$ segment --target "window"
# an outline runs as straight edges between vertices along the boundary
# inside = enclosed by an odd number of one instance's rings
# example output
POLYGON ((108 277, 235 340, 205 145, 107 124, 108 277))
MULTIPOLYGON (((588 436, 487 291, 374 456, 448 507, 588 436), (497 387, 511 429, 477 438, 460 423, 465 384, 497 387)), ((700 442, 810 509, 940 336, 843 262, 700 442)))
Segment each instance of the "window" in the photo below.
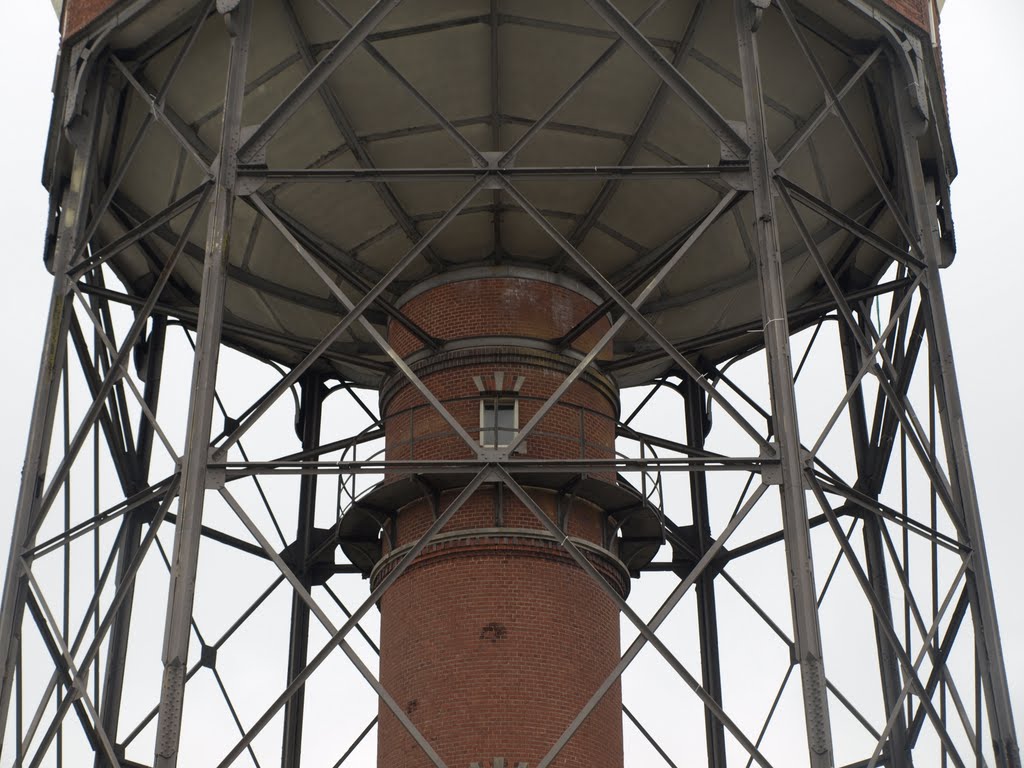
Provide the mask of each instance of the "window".
POLYGON ((511 398, 504 398, 494 397, 481 400, 480 407, 480 444, 485 447, 496 448, 508 446, 517 434, 518 426, 518 400, 511 398))

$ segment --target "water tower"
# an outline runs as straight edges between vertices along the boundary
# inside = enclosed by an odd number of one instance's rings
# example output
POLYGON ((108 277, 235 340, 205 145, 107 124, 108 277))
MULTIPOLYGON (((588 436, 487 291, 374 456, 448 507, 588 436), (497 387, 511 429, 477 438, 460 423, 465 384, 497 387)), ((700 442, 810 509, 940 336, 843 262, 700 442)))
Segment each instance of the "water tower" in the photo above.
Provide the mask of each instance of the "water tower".
POLYGON ((926 0, 460 0, 66 0, 44 181, 52 196, 45 261, 55 279, 0 617, 4 764, 130 766, 324 765, 550 767, 648 765, 1021 766, 939 277, 956 252, 948 189, 956 169, 948 132, 935 4, 926 0), (245 360, 273 368, 273 380, 240 406, 235 401, 261 378, 234 373, 245 360))

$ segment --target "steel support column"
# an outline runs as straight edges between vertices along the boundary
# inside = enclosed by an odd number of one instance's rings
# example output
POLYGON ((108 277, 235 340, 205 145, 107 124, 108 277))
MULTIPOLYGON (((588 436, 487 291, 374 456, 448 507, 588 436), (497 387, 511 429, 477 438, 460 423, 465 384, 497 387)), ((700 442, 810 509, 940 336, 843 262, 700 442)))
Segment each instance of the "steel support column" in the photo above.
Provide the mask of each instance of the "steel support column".
MULTIPOLYGON (((886 623, 891 631, 895 631, 880 520, 875 514, 861 514, 868 579, 883 611, 883 616, 873 616, 884 712, 893 712, 903 685, 898 660, 888 644, 882 625, 886 623)), ((858 475, 857 490, 877 500, 885 470, 875 475, 870 474, 881 449, 870 441, 862 386, 858 386, 848 406, 858 475)), ((908 750, 905 712, 901 710, 891 731, 887 755, 892 768, 907 768, 913 764, 908 750)), ((838 325, 847 386, 851 386, 863 361, 852 331, 843 322, 838 325)))
POLYGON ((216 175, 214 196, 208 226, 185 446, 183 457, 182 481, 162 656, 164 671, 159 710, 154 768, 175 768, 177 763, 186 672, 204 503, 206 491, 216 376, 220 345, 236 174, 252 12, 252 0, 243 0, 224 17, 231 37, 226 84, 224 116, 220 140, 220 157, 216 175))
MULTIPOLYGON (((292 566, 304 589, 308 592, 313 584, 309 561, 315 517, 317 474, 301 475, 297 515, 297 533, 293 546, 294 558, 292 566)), ((308 373, 302 379, 302 394, 297 426, 301 433, 303 451, 313 450, 319 445, 323 402, 326 390, 319 375, 308 373)), ((293 593, 292 600, 287 679, 288 683, 292 683, 307 664, 310 617, 310 608, 298 593, 293 593)), ((285 705, 281 768, 299 768, 301 752, 304 715, 304 689, 300 689, 285 705)))
MULTIPOLYGON (((717 614, 713 568, 707 568, 698 578, 695 586, 702 671, 702 686, 719 705, 723 704, 717 614)), ((686 443, 692 449, 703 449, 706 435, 710 426, 704 392, 692 379, 685 379, 682 391, 685 407, 686 443)), ((706 473, 697 471, 688 474, 697 558, 705 555, 712 540, 710 522, 706 473)), ((723 724, 709 710, 705 709, 705 722, 708 768, 726 768, 725 731, 723 724)))
MULTIPOLYGON (((83 233, 95 174, 94 156, 99 117, 99 83, 94 80, 88 85, 89 93, 83 113, 73 118, 83 130, 67 130, 76 148, 70 178, 61 200, 59 229, 52 264, 54 278, 29 430, 29 435, 16 509, 0 609, 0 662, 3 666, 0 684, 0 723, 7 723, 14 678, 20 654, 22 624, 28 589, 27 577, 22 570, 22 551, 32 545, 44 487, 55 411, 60 389, 69 323, 73 313, 66 274, 83 233)), ((2 754, 4 733, 0 730, 0 754, 2 754)))
POLYGON ((756 224, 756 258, 762 305, 764 337, 774 429, 782 477, 780 492, 785 547, 793 617, 796 661, 800 667, 810 764, 814 768, 833 768, 834 759, 811 549, 807 506, 803 480, 804 461, 799 436, 781 254, 776 226, 757 41, 753 31, 754 7, 748 0, 733 0, 744 96, 747 136, 751 146, 750 161, 756 224))
MULTIPOLYGON (((110 634, 110 643, 106 661, 103 692, 99 702, 102 728, 116 743, 135 589, 134 578, 127 585, 127 593, 116 615, 110 634)), ((156 514, 160 506, 160 498, 154 498, 126 515, 121 532, 122 542, 119 548, 115 585, 125 584, 141 546, 144 522, 156 514)), ((167 319, 153 315, 151 331, 143 343, 144 398, 152 413, 156 414, 159 398, 167 319)), ((154 431, 152 424, 144 416, 140 419, 136 449, 137 465, 129 475, 131 484, 126 493, 126 499, 144 490, 149 484, 149 473, 154 431)))
POLYGON ((973 550, 972 566, 967 573, 967 590, 970 600, 977 654, 996 763, 999 768, 1021 768, 1019 743, 1014 724, 1009 688, 997 620, 991 579, 982 529, 980 510, 970 457, 939 270, 942 259, 935 202, 937 198, 933 182, 925 178, 913 118, 905 84, 898 70, 893 68, 893 88, 912 219, 928 264, 924 274, 924 290, 928 311, 927 315, 928 335, 936 372, 936 387, 948 466, 954 496, 959 505, 969 546, 973 550))

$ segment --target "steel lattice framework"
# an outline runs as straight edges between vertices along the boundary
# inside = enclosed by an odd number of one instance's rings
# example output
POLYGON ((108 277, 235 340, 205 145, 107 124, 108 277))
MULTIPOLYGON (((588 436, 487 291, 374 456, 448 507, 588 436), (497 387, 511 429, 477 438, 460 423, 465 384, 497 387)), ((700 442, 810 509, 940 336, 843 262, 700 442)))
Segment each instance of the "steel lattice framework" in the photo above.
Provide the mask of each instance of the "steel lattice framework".
MULTIPOLYGON (((52 170, 51 304, 0 616, 4 756, 19 765, 76 764, 174 767, 191 742, 203 764, 296 765, 324 740, 342 765, 374 730, 378 701, 397 716, 434 766, 445 761, 374 675, 373 606, 475 490, 492 485, 519 499, 620 606, 629 642, 619 664, 537 767, 549 766, 605 692, 631 669, 671 668, 703 712, 704 740, 687 741, 686 762, 725 765, 1021 766, 950 342, 939 269, 949 263, 948 170, 930 160, 941 137, 935 75, 914 36, 863 2, 845 3, 878 33, 866 50, 795 0, 694 2, 687 27, 667 43, 641 30, 663 1, 630 20, 609 0, 587 0, 594 29, 571 29, 490 3, 489 12, 377 32, 400 0, 376 0, 351 23, 327 0, 319 3, 338 28, 334 42, 314 44, 290 0, 206 0, 134 48, 111 46, 108 36, 146 16, 151 3, 134 2, 64 51, 51 162, 52 170), (487 217, 495 240, 486 265, 516 264, 506 240, 512 210, 548 238, 544 269, 572 272, 598 293, 614 323, 547 402, 539 403, 510 446, 489 449, 473 439, 387 341, 380 329, 388 319, 423 337, 393 299, 412 264, 447 269, 445 236, 468 214, 487 217), (575 477, 613 471, 659 508, 665 545, 625 601, 530 496, 522 477, 546 473, 575 477), (337 560, 343 511, 382 475, 463 478, 463 491, 369 595, 353 564, 337 560), (557 117, 620 50, 634 54, 658 84, 633 132, 612 135, 620 160, 606 164, 524 164, 530 142, 548 130, 579 140, 594 133, 557 117), (608 344, 626 337, 605 369, 637 388, 623 397, 635 409, 616 426, 618 459, 539 461, 513 453, 608 344), (357 130, 329 79, 358 50, 431 117, 418 131, 451 139, 463 162, 377 166, 373 138, 357 130), (471 24, 490 35, 490 115, 452 119, 382 52, 386 42, 471 24), (233 231, 244 211, 246 225, 283 243, 281 261, 322 281, 320 306, 336 319, 315 338, 271 329, 227 307, 226 293, 254 246, 233 231), (725 224, 744 231, 755 318, 689 336, 674 335, 657 313, 703 298, 669 289, 703 239, 725 224), (505 26, 581 35, 608 47, 536 118, 503 113, 498 31, 505 26), (383 422, 365 390, 391 369, 401 372, 473 451, 468 461, 382 459, 383 422), (374 267, 359 249, 326 241, 282 202, 284 190, 364 187, 391 217, 380 238, 404 238, 405 253, 374 267), (634 243, 605 215, 617 193, 667 182, 699 186, 711 203, 658 248, 634 243), (781 31, 819 98, 785 137, 774 136, 779 104, 765 96, 759 41, 768 27, 781 31), (742 99, 742 121, 728 120, 684 71, 702 16, 725 12, 734 48, 720 54, 742 99), (827 122, 871 192, 846 209, 809 189, 791 169, 827 122), (371 689, 361 716, 327 737, 310 726, 313 686, 342 656, 371 689), (281 167, 267 150, 279 133, 322 130, 302 109, 317 100, 351 162, 281 167), (718 164, 690 164, 659 150, 653 127, 673 99, 722 152, 718 164), (155 159, 145 139, 155 131, 175 148, 175 193, 161 207, 142 210, 121 187, 155 159), (199 43, 212 50, 200 68, 224 90, 220 112, 197 122, 174 111, 175 78, 199 78, 188 56, 199 43), (232 689, 224 657, 259 653, 263 630, 244 629, 282 593, 273 610, 288 636, 286 654, 251 664, 240 693, 232 689), (275 365, 280 377, 245 405, 219 357, 226 346, 275 365), (254 19, 272 6, 286 20, 292 46, 275 70, 254 39, 254 19), (231 715, 226 729, 202 736, 189 712, 210 703, 188 693, 206 676, 231 715), (539 183, 590 184, 586 209, 570 215, 532 201, 539 183), (775 648, 776 681, 752 672, 727 646, 747 631, 775 648), (280 451, 284 436, 247 453, 242 444, 293 402, 298 447, 280 451), (592 259, 586 244, 592 231, 636 248, 628 268, 611 270, 592 259), (402 185, 419 185, 452 205, 431 215, 409 212, 402 185), (195 606, 218 587, 226 592, 214 609, 229 617, 214 640, 195 606), (880 129, 869 138, 847 101, 869 90, 880 129), (300 70, 287 93, 255 108, 264 84, 289 67, 300 70), (846 46, 841 80, 825 66, 812 38, 846 46), (166 625, 157 643, 138 617, 166 595, 166 625), (334 392, 347 399, 342 434, 321 438, 334 392), (172 393, 171 349, 191 360, 191 381, 172 393), (317 509, 328 479, 337 481, 337 510, 317 509), (857 281, 851 269, 867 252, 875 274, 857 281), (793 718, 779 714, 799 678, 793 718), (182 194, 179 183, 187 166, 200 182, 182 194), (298 500, 267 490, 293 480, 298 500), (270 573, 253 591, 239 581, 270 573)), ((623 711, 628 725, 668 766, 683 762, 671 743, 683 692, 659 698, 661 678, 635 677, 623 711)), ((248 289, 278 299, 288 289, 249 280, 248 289)), ((592 317, 561 342, 563 348, 592 325, 592 317)), ((517 760, 480 755, 495 768, 517 760)))

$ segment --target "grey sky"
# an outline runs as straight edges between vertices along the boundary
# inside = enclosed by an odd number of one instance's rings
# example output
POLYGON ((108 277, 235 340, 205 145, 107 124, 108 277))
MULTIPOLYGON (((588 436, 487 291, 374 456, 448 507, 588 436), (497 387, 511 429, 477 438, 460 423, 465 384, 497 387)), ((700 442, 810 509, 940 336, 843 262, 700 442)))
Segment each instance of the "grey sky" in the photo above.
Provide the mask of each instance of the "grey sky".
MULTIPOLYGON (((944 276, 958 369, 999 610, 1004 646, 1018 723, 1024 716, 1024 570, 1020 541, 1024 527, 1015 450, 1024 432, 1024 410, 1018 407, 1024 375, 1019 326, 1020 289, 1024 282, 1024 247, 1021 236, 1020 178, 1024 177, 1024 160, 1015 145, 1024 122, 1024 51, 1017 38, 1024 22, 1024 5, 1017 0, 946 0, 942 27, 951 121, 960 174, 952 189, 959 256, 944 276)), ((50 89, 57 40, 56 21, 47 0, 18 0, 8 3, 0 30, 0 93, 3 102, 0 211, 7 267, 6 300, 0 304, 0 318, 8 351, 2 389, 4 436, 0 469, 0 541, 9 537, 50 285, 41 257, 47 198, 39 180, 51 100, 50 89)))

